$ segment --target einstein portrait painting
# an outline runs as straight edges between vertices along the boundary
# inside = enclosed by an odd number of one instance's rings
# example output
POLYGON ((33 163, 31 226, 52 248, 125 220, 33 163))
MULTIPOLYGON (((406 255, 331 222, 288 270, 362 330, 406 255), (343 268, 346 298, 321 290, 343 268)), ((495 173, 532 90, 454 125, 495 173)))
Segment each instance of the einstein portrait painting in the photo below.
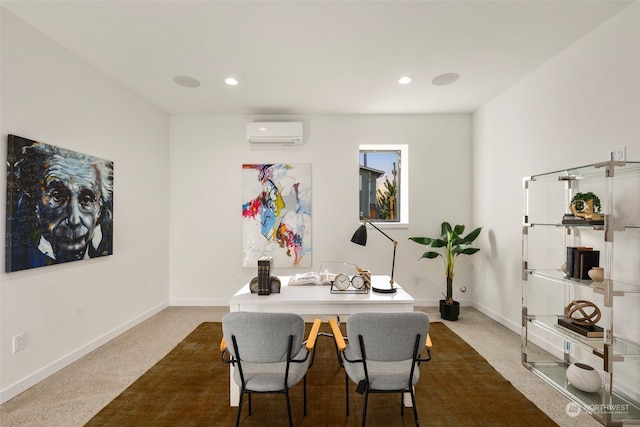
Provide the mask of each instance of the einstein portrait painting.
POLYGON ((113 162, 13 135, 8 136, 7 171, 6 270, 10 272, 109 255, 113 254, 113 162))

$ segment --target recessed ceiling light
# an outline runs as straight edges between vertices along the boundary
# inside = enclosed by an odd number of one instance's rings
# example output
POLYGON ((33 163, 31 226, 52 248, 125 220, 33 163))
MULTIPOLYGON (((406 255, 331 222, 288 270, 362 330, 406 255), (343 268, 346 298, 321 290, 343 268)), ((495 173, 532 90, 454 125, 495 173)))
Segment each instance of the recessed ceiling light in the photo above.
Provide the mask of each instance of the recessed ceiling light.
POLYGON ((197 79, 187 76, 175 76, 173 79, 174 82, 179 85, 184 87, 191 88, 199 87, 202 84, 197 79))
POLYGON ((460 75, 456 73, 445 73, 435 77, 432 81, 432 84, 438 86, 443 86, 451 84, 455 82, 459 79, 460 75))
POLYGON ((238 84, 238 81, 234 78, 230 77, 224 80, 227 85, 234 86, 238 84))
POLYGON ((398 81, 399 84, 404 85, 410 83, 412 80, 413 79, 409 76, 402 76, 398 81))

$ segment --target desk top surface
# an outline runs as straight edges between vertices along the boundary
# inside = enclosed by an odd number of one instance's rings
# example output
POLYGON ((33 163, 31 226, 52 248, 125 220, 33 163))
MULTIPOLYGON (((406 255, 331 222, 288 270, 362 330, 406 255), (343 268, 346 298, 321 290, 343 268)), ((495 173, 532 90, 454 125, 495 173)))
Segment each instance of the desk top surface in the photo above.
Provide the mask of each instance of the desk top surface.
MULTIPOLYGON (((398 289, 396 293, 377 293, 370 290, 368 293, 350 293, 344 292, 331 293, 330 286, 322 285, 287 286, 291 276, 278 276, 281 282, 281 292, 268 295, 260 295, 250 292, 249 284, 244 285, 230 300, 229 304, 278 304, 295 302, 297 304, 317 304, 321 303, 340 304, 366 303, 405 304, 415 302, 414 298, 403 288, 395 284, 398 289)), ((372 285, 381 288, 389 286, 389 276, 372 276, 372 285)))

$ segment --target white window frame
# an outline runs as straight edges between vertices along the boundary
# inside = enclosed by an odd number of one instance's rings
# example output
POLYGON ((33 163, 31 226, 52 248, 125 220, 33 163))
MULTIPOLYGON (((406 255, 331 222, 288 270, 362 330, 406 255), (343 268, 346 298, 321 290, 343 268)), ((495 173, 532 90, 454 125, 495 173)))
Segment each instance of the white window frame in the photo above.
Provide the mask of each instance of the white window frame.
MULTIPOLYGON (((400 151, 400 164, 398 165, 400 178, 400 208, 399 210, 400 216, 399 220, 394 222, 370 220, 377 226, 383 228, 406 228, 409 224, 409 150, 408 144, 364 144, 359 146, 358 157, 358 167, 360 167, 359 157, 362 151, 400 151)), ((363 183, 359 182, 359 191, 363 183)))

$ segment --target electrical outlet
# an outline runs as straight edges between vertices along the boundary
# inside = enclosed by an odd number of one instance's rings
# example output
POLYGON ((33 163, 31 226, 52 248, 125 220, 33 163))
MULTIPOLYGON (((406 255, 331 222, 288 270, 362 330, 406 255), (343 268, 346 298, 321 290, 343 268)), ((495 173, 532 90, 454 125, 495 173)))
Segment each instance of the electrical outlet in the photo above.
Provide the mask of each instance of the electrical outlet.
POLYGON ((13 339, 13 353, 15 353, 20 351, 24 349, 25 345, 25 338, 24 333, 20 333, 20 334, 14 336, 13 339))
POLYGON ((626 161, 626 146, 622 146, 624 147, 619 147, 614 149, 610 151, 610 159, 613 161, 626 161))

